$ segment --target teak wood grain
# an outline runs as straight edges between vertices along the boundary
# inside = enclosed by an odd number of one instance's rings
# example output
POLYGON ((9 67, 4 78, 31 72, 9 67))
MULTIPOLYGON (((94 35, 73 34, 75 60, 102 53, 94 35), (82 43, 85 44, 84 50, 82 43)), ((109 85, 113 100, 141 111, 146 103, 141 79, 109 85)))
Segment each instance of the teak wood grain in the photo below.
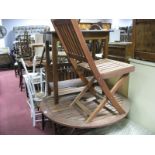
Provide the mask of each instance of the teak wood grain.
MULTIPOLYGON (((49 77, 50 81, 47 81, 47 83, 52 81, 54 81, 55 85, 54 90, 53 88, 55 99, 54 97, 55 103, 58 103, 59 101, 58 87, 57 82, 62 79, 59 79, 59 75, 63 75, 61 73, 57 73, 59 72, 59 68, 60 64, 57 63, 57 54, 54 54, 53 57, 54 61, 55 60, 52 65, 52 69, 50 64, 48 67, 47 65, 46 72, 47 76, 49 77), (53 67, 54 65, 54 69, 53 67)), ((84 36, 85 40, 99 40, 97 39, 106 40, 108 43, 109 36, 109 32, 111 31, 107 30, 106 31, 104 30, 97 31, 95 30, 83 30, 81 31, 84 36)), ((71 57, 69 61, 72 63, 73 69, 75 72, 75 74, 72 70, 73 76, 74 77, 76 77, 78 75, 84 83, 88 83, 87 79, 83 75, 82 76, 80 72, 76 72, 76 71, 78 67, 76 61, 72 58, 71 60, 71 57)), ((54 31, 47 33, 52 35, 50 36, 55 40, 57 40, 52 43, 52 53, 54 53, 58 52, 57 49, 57 42, 59 39, 56 32, 54 31)), ((91 75, 89 73, 85 72, 85 75, 87 76, 91 75)), ((49 85, 48 86, 49 93, 50 95, 50 90, 51 92, 49 85)), ((107 53, 109 52, 104 50, 106 54, 107 53)), ((107 51, 108 49, 107 47, 106 49, 104 45, 104 47, 107 51)), ((93 90, 91 88, 92 92, 93 94, 93 90)), ((66 80, 66 78, 63 79, 66 80)), ((71 76, 70 78, 72 78, 71 76)), ((105 57, 105 54, 104 55, 105 57)), ((47 56, 46 57, 47 59, 47 56)))
MULTIPOLYGON (((54 122, 59 124, 62 125, 73 128, 79 128, 83 129, 90 128, 95 128, 104 127, 110 125, 119 121, 123 119, 128 114, 130 107, 129 101, 125 98, 124 97, 117 94, 115 97, 126 112, 127 113, 121 114, 123 115, 118 115, 117 111, 115 109, 114 110, 112 106, 106 105, 106 108, 102 108, 100 112, 98 113, 98 117, 96 117, 90 122, 86 123, 85 115, 78 107, 70 106, 70 103, 73 101, 77 94, 70 94, 72 95, 65 96, 61 96, 59 99, 59 104, 55 104, 54 99, 53 97, 46 97, 40 104, 40 109, 46 117, 53 121, 54 122)), ((88 107, 91 111, 92 110, 97 106, 95 102, 94 103, 93 101, 89 103, 88 107)), ((87 97, 89 98, 89 94, 87 97)), ((87 106, 86 103, 85 106, 87 106)))
MULTIPOLYGON (((122 77, 127 74, 133 71, 134 71, 134 66, 126 63, 105 59, 101 60, 97 65, 98 61, 94 61, 86 44, 85 40, 82 33, 79 28, 76 20, 65 19, 67 20, 53 20, 52 22, 55 29, 63 46, 68 57, 73 65, 77 73, 79 73, 79 71, 77 67, 78 66, 82 67, 83 69, 84 70, 89 68, 91 72, 94 77, 94 81, 96 79, 99 85, 107 98, 118 112, 120 114, 124 114, 125 112, 124 110, 119 104, 115 98, 113 93, 111 92, 106 83, 104 79, 117 76, 121 76, 122 77), (83 62, 88 64, 87 68, 82 66, 79 62, 83 62)), ((93 80, 92 80, 88 82, 87 82, 85 87, 81 93, 77 96, 73 102, 74 103, 88 114, 88 110, 79 104, 80 103, 80 99, 85 95, 87 89, 90 88, 91 91, 93 88, 93 80)), ((97 115, 97 112, 100 112, 95 109, 88 115, 90 116, 86 119, 91 122, 93 117, 94 119, 94 111, 96 111, 95 115, 97 115)), ((99 104, 106 104, 101 100, 99 104)), ((80 76, 84 78, 84 74, 80 74, 82 75, 80 76)), ((116 82, 116 87, 118 90, 117 84, 116 82)))

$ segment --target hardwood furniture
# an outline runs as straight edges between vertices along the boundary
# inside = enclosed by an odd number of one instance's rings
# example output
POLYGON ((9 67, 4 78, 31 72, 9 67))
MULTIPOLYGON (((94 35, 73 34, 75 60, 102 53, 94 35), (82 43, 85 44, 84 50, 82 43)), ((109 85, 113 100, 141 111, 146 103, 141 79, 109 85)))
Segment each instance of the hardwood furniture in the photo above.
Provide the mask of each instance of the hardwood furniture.
POLYGON ((110 42, 109 45, 108 54, 108 58, 115 60, 123 61, 124 62, 128 62, 129 58, 133 58, 134 54, 133 51, 133 47, 132 42, 110 42))
POLYGON ((10 51, 8 47, 4 48, 0 48, 0 68, 3 67, 11 68, 13 65, 13 60, 9 54, 10 54, 10 51))
POLYGON ((86 117, 86 122, 88 122, 92 121, 103 108, 106 108, 106 104, 110 105, 114 108, 116 113, 114 114, 125 114, 126 112, 120 105, 114 96, 114 95, 118 89, 123 83, 127 77, 130 72, 134 71, 134 66, 126 63, 121 62, 108 59, 104 59, 98 60, 94 62, 94 61, 88 48, 86 44, 83 36, 78 26, 78 24, 76 20, 71 20, 67 19, 69 20, 53 20, 52 22, 55 29, 63 46, 68 57, 73 66, 73 67, 85 85, 84 89, 81 92, 73 101, 70 105, 72 106, 75 105, 83 112, 86 117), (116 82, 116 83, 111 90, 108 87, 105 81, 105 79, 107 79, 113 77, 117 77, 117 76, 121 78, 116 82), (104 98, 96 91, 93 85, 93 84, 95 80, 97 81, 102 91, 104 92, 105 96, 104 98), (95 98, 89 100, 88 103, 83 100, 80 100, 84 97, 86 98, 86 92, 89 91, 95 98), (86 70, 91 72, 92 76, 91 80, 86 79, 83 74, 82 70, 86 70), (94 99, 97 104, 97 106, 92 108, 85 106, 91 104, 91 103, 94 99))
POLYGON ((51 83, 53 83, 53 76, 55 76, 55 73, 58 77, 58 81, 63 81, 65 80, 77 78, 77 74, 74 71, 72 67, 71 63, 68 62, 67 56, 65 52, 63 51, 58 51, 57 58, 57 73, 53 72, 53 64, 52 57, 50 55, 50 46, 49 41, 46 41, 45 45, 46 59, 46 63, 45 67, 46 75, 47 85, 48 91, 48 95, 51 95, 51 91, 55 90, 54 89, 53 84, 51 88, 50 82, 51 83))
MULTIPOLYGON (((59 94, 58 93, 58 71, 57 73, 58 68, 57 57, 58 57, 57 46, 57 41, 59 41, 59 39, 56 32, 54 30, 52 33, 51 31, 52 39, 52 55, 53 65, 53 69, 54 77, 53 75, 54 91, 53 89, 54 93, 54 99, 55 103, 58 103, 59 94)), ((86 41, 87 40, 105 40, 104 50, 103 57, 108 57, 108 49, 109 33, 111 31, 107 30, 83 30, 81 31, 86 41)), ((47 82, 50 77, 49 78, 50 74, 50 69, 48 69, 50 67, 48 67, 50 63, 50 60, 47 60, 47 82)), ((47 47, 46 49, 46 56, 50 54, 48 54, 49 49, 47 47)), ((49 95, 51 91, 48 91, 49 95)), ((50 90, 49 86, 48 89, 49 90, 50 90)))
MULTIPOLYGON (((96 56, 97 53, 102 53, 102 57, 103 55, 103 51, 102 50, 104 46, 106 40, 101 40, 103 41, 97 40, 91 40, 91 42, 88 42, 90 51, 92 52, 92 55, 93 59, 97 59, 96 56)), ((90 26, 90 30, 102 30, 103 28, 103 27, 102 23, 95 23, 97 24, 93 24, 90 26)))
MULTIPOLYGON (((74 99, 76 96, 76 94, 71 94, 66 96, 61 96, 59 99, 59 104, 55 104, 54 99, 53 97, 49 96, 43 99, 39 106, 43 114, 53 122, 54 122, 61 125, 69 127, 74 129, 75 128, 83 129, 92 128, 98 128, 107 126, 117 122, 123 119, 128 114, 130 107, 129 109, 129 105, 130 105, 128 100, 122 96, 119 95, 115 96, 119 102, 121 106, 127 112, 121 115, 114 115, 109 109, 115 110, 111 108, 113 107, 109 105, 106 109, 102 109, 100 112, 100 116, 93 119, 91 122, 87 123, 86 124, 85 119, 83 115, 79 110, 72 106, 70 106, 70 104, 74 99)), ((89 108, 93 108, 93 106, 96 106, 96 103, 92 103, 89 108)))
MULTIPOLYGON (((78 24, 80 25, 79 26, 81 30, 110 30, 111 28, 111 23, 101 23, 103 22, 91 23, 87 22, 87 23, 82 22, 78 24)), ((92 52, 93 59, 97 59, 96 54, 98 53, 102 53, 102 49, 105 50, 103 47, 104 47, 105 41, 106 40, 102 40, 102 42, 99 38, 98 41, 96 38, 95 40, 91 40, 89 41, 88 39, 87 43, 91 52, 92 52)))
POLYGON ((27 31, 26 32, 25 30, 24 35, 20 36, 19 41, 19 53, 18 53, 20 57, 27 58, 28 59, 32 56, 31 49, 29 46, 31 43, 30 35, 29 35, 27 31))
POLYGON ((134 57, 135 59, 139 59, 144 60, 151 61, 155 62, 155 42, 154 44, 155 36, 155 20, 153 19, 135 19, 137 20, 133 20, 133 40, 134 46, 133 44, 134 50, 134 57))

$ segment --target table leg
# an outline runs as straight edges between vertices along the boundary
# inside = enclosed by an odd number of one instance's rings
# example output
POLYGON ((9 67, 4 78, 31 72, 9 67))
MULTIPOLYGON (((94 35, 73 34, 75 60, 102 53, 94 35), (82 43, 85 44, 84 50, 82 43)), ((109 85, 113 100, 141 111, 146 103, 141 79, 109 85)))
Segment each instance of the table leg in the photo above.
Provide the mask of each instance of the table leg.
MULTIPOLYGON (((49 54, 50 50, 49 50, 49 41, 46 41, 46 44, 45 44, 45 52, 46 52, 46 81, 47 81, 47 93, 48 95, 51 95, 51 89, 49 85, 49 82, 50 80, 49 79, 51 78, 49 76, 50 76, 50 54, 49 54)), ((43 53, 44 53, 44 52, 43 53)), ((43 54, 44 55, 44 54, 43 54)), ((42 57, 43 57, 43 56, 42 57)))
POLYGON ((105 39, 104 52, 104 56, 103 54, 104 58, 108 58, 108 46, 109 36, 107 35, 105 39))
POLYGON ((93 59, 95 59, 96 49, 96 40, 92 40, 92 55, 93 59))
POLYGON ((57 64, 57 44, 56 46, 57 40, 55 35, 53 35, 52 42, 52 52, 53 66, 53 79, 54 93, 54 103, 57 104, 58 104, 58 74, 57 67, 58 69, 57 64))
POLYGON ((45 117, 43 113, 42 114, 42 130, 44 130, 45 126, 45 117))

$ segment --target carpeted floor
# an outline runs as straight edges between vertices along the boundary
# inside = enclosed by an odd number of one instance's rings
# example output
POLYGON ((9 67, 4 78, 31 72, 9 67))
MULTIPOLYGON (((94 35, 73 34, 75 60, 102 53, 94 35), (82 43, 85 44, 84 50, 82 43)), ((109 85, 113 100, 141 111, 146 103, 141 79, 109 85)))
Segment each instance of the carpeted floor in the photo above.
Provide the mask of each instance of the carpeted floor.
POLYGON ((32 121, 30 115, 30 111, 28 105, 26 101, 26 95, 25 91, 21 92, 19 88, 19 77, 15 77, 14 71, 12 70, 8 70, 10 71, 0 71, 0 134, 3 135, 40 135, 51 134, 50 128, 47 129, 46 128, 44 132, 41 128, 41 124, 38 124, 38 126, 34 128, 32 125, 32 121))

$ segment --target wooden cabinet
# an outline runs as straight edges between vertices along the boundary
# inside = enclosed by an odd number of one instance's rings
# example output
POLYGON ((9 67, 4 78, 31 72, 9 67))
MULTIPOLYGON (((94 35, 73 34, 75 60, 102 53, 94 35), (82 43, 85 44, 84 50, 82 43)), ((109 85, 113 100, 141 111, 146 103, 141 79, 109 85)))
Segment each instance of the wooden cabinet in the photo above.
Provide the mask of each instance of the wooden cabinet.
POLYGON ((108 54, 108 58, 121 61, 128 62, 129 57, 130 58, 133 58, 133 50, 132 46, 133 47, 131 42, 111 42, 110 44, 109 42, 109 47, 108 52, 109 50, 108 54))
POLYGON ((155 19, 135 19, 133 23, 133 34, 134 52, 134 57, 135 59, 139 59, 144 60, 151 61, 155 62, 155 19))
POLYGON ((0 65, 7 65, 12 63, 12 61, 11 57, 7 54, 0 54, 0 65))
POLYGON ((8 47, 4 47, 6 48, 0 48, 0 68, 3 67, 1 68, 6 67, 12 67, 13 63, 13 60, 11 56, 10 55, 10 51, 8 47))

